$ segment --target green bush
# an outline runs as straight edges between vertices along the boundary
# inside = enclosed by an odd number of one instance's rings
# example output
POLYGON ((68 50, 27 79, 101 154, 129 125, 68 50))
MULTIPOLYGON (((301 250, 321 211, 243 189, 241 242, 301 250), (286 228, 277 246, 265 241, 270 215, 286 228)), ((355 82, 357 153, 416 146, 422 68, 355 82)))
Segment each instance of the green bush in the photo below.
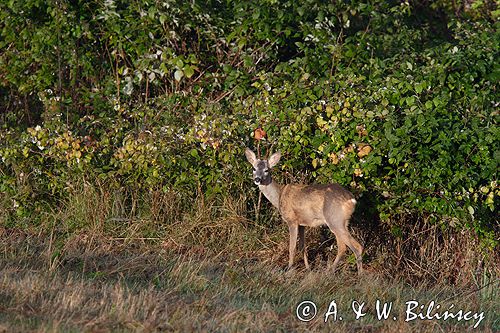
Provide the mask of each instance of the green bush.
POLYGON ((114 184, 144 191, 154 187, 177 190, 188 198, 201 192, 212 198, 250 189, 249 172, 242 153, 244 146, 255 146, 251 131, 260 125, 270 135, 265 145, 285 154, 281 167, 286 181, 340 182, 361 197, 366 195, 379 218, 394 226, 402 215, 421 217, 458 229, 466 224, 494 246, 498 231, 495 210, 498 205, 498 89, 498 12, 489 1, 475 1, 470 8, 455 7, 455 2, 440 1, 427 8, 423 2, 393 4, 383 1, 329 4, 321 1, 205 2, 170 1, 155 3, 108 1, 27 1, 19 3, 12 1, 0 4, 0 102, 4 111, 0 114, 0 187, 7 219, 13 220, 57 204, 74 181, 102 179, 114 184))

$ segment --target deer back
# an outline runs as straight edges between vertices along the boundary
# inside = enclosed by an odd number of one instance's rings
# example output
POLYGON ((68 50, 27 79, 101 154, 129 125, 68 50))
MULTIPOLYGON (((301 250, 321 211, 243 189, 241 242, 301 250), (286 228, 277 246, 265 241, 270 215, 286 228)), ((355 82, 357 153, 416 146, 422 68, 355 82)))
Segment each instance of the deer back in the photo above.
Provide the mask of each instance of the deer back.
POLYGON ((284 219, 289 223, 296 223, 300 225, 313 227, 326 224, 328 217, 343 221, 348 220, 354 210, 356 201, 351 193, 338 184, 314 185, 306 185, 290 184, 284 186, 280 195, 279 208, 284 219))

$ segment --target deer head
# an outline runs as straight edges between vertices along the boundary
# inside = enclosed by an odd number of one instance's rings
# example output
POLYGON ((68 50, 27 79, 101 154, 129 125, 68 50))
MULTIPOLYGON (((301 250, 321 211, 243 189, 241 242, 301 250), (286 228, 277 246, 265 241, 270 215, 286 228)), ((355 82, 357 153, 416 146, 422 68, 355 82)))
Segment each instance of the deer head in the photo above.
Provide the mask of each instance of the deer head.
POLYGON ((245 154, 248 161, 253 167, 253 180, 256 185, 268 185, 272 183, 271 169, 279 162, 281 155, 279 152, 272 154, 270 158, 262 160, 257 158, 254 152, 246 147, 245 154))

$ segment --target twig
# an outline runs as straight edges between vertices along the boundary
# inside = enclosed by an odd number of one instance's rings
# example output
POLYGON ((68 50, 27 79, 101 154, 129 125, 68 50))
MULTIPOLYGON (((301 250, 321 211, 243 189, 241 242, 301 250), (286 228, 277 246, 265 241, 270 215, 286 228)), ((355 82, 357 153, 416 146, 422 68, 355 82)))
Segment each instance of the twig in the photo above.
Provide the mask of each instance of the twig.
POLYGON ((466 291, 461 292, 453 296, 447 298, 443 300, 443 302, 455 299, 455 298, 460 297, 468 296, 469 295, 477 292, 489 286, 500 282, 500 278, 496 280, 492 281, 474 290, 466 292, 466 291))
POLYGON ((108 239, 112 241, 129 240, 160 240, 164 238, 154 237, 114 237, 112 238, 108 239))

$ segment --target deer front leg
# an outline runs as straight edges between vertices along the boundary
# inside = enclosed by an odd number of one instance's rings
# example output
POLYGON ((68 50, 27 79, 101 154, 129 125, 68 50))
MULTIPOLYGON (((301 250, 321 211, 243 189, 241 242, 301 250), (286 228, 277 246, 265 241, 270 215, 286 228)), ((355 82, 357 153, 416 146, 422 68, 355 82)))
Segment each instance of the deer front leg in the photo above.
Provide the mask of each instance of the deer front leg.
POLYGON ((299 225, 298 229, 299 233, 299 250, 302 251, 303 255, 304 263, 306 267, 307 270, 310 270, 310 268, 307 257, 307 252, 305 244, 305 227, 299 225))
POLYGON ((289 232, 290 236, 289 245, 289 262, 288 269, 289 269, 293 266, 296 248, 297 239, 298 233, 298 225, 295 225, 289 224, 289 232))

